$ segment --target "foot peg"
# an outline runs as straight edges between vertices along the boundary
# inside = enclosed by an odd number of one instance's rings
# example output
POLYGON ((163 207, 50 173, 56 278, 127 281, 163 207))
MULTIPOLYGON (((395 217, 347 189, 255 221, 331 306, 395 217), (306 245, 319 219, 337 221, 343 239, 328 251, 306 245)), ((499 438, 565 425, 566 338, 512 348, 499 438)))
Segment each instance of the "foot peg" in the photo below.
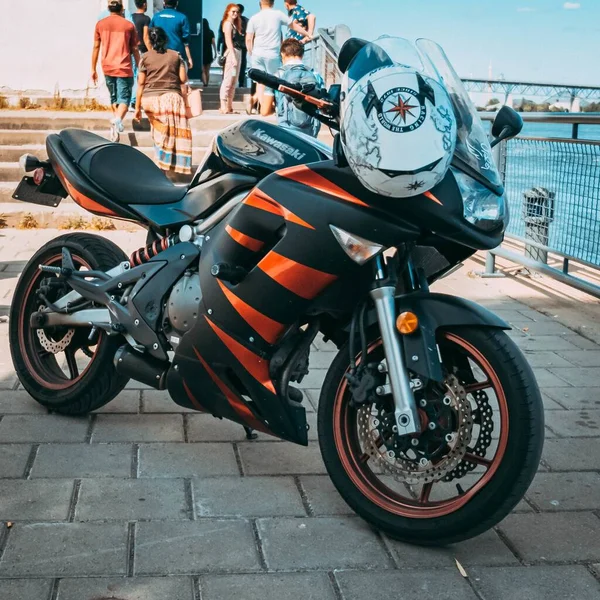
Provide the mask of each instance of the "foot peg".
POLYGON ((252 441, 258 439, 258 434, 252 428, 244 426, 244 430, 246 434, 246 439, 250 441, 252 441))
POLYGON ((215 278, 235 285, 241 282, 248 274, 246 270, 241 267, 229 265, 225 263, 219 263, 212 266, 211 273, 215 278))

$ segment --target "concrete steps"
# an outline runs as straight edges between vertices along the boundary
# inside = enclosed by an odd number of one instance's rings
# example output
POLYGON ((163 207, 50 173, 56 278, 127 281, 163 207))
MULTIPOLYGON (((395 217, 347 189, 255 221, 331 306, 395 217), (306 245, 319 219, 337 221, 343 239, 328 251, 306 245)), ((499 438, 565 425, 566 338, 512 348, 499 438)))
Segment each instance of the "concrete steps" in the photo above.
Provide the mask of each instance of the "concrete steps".
MULTIPOLYGON (((7 210, 7 202, 22 206, 24 211, 36 211, 37 207, 32 205, 28 206, 13 200, 11 196, 23 175, 18 163, 19 158, 24 154, 32 154, 42 159, 47 158, 45 144, 47 136, 69 127, 86 129, 108 138, 110 114, 102 112, 72 112, 0 110, 0 203, 4 204, 4 208, 0 208, 0 213, 7 210)), ((198 166, 215 136, 225 128, 241 120, 250 118, 244 113, 237 115, 220 115, 218 111, 208 110, 201 116, 191 121, 193 136, 193 164, 198 166)), ((133 122, 130 113, 125 121, 126 131, 121 135, 120 143, 133 146, 153 159, 154 152, 149 123, 146 119, 139 123, 133 122)), ((218 88, 208 88, 204 93, 207 99, 218 99, 218 88)), ((329 131, 324 129, 319 137, 324 143, 332 144, 332 139, 329 131)), ((275 118, 271 117, 265 120, 275 123, 275 118)))

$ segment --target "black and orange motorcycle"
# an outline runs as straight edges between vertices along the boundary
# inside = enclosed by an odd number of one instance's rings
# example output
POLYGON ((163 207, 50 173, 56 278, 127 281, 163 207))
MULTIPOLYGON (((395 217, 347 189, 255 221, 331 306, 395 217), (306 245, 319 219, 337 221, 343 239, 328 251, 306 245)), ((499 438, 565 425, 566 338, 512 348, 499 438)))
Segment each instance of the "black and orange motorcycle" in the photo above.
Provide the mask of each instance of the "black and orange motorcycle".
MULTIPOLYGON (((394 538, 421 544, 448 544, 478 535, 501 521, 523 497, 537 469, 543 443, 543 408, 535 378, 523 355, 505 332, 510 325, 484 308, 466 300, 429 291, 430 285, 451 272, 478 250, 494 248, 502 241, 508 218, 500 176, 491 158, 491 146, 518 134, 523 124, 511 108, 501 110, 492 128, 491 144, 463 87, 447 78, 459 125, 456 155, 444 180, 428 193, 397 201, 367 191, 348 168, 338 136, 333 148, 265 121, 248 119, 218 134, 190 186, 174 186, 142 152, 72 128, 47 137, 48 161, 24 156, 26 175, 14 195, 21 201, 55 206, 68 195, 93 214, 132 221, 148 229, 148 244, 128 258, 118 246, 99 236, 81 233, 64 234, 42 247, 26 266, 16 289, 10 317, 10 342, 13 361, 23 387, 43 406, 62 415, 83 415, 112 401, 131 379, 168 392, 175 403, 296 444, 308 445, 308 427, 300 384, 309 371, 311 350, 318 335, 340 348, 323 384, 318 407, 318 439, 327 471, 342 497, 359 515, 394 538)), ((321 93, 251 70, 250 77, 293 97, 299 106, 334 129, 339 129, 340 86, 321 93)), ((338 67, 344 73, 367 42, 351 39, 341 51, 338 67)))

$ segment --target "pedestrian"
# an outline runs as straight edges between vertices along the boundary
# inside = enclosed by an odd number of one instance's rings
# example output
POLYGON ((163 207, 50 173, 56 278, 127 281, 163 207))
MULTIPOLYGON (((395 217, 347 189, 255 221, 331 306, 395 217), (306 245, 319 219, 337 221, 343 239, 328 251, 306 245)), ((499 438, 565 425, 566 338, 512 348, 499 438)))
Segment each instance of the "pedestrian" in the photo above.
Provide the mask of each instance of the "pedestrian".
POLYGON ((300 24, 300 26, 308 32, 309 38, 304 37, 299 33, 289 27, 287 37, 289 38, 293 38, 304 43, 308 43, 313 36, 316 26, 316 16, 300 5, 299 5, 297 0, 286 0, 284 3, 289 15, 293 22, 300 24))
MULTIPOLYGON (((123 15, 125 19, 133 23, 133 18, 131 13, 128 9, 124 9, 123 11, 123 15)), ((110 15, 110 11, 108 9, 104 9, 99 15, 97 21, 99 21, 109 16, 110 15)))
POLYGON ((149 29, 151 21, 150 17, 147 16, 147 0, 135 0, 136 11, 132 16, 132 21, 134 24, 138 36, 139 44, 138 48, 141 55, 148 51, 150 46, 149 35, 149 29))
POLYGON ((101 50, 101 64, 109 92, 113 116, 111 122, 110 139, 117 142, 120 134, 124 131, 123 119, 127 113, 132 98, 133 82, 133 68, 132 55, 137 65, 140 59, 138 47, 139 43, 134 25, 123 17, 123 6, 120 0, 109 0, 108 4, 109 16, 97 22, 95 29, 94 44, 92 55, 92 80, 96 85, 98 81, 97 65, 101 50))
MULTIPOLYGON (((325 87, 323 78, 304 64, 303 59, 305 52, 305 46, 298 40, 291 37, 283 41, 281 48, 283 66, 277 76, 291 84, 302 85, 312 85, 317 89, 325 87)), ((276 91, 277 117, 280 125, 316 138, 321 128, 321 122, 295 106, 293 99, 285 94, 276 91)))
POLYGON ((178 4, 178 0, 164 0, 164 9, 153 16, 151 23, 151 27, 159 27, 163 29, 167 36, 167 49, 173 50, 179 53, 190 70, 194 67, 189 45, 190 39, 190 26, 187 16, 177 10, 178 4))
MULTIPOLYGON (((147 0, 135 0, 136 12, 132 16, 132 21, 136 29, 139 42, 138 49, 141 57, 148 50, 149 44, 148 30, 151 20, 147 15, 147 0)), ((134 84, 132 96, 131 107, 135 110, 137 87, 138 63, 134 63, 134 84)))
POLYGON ((169 175, 173 173, 187 175, 191 174, 192 160, 192 137, 191 128, 186 115, 186 104, 183 96, 187 93, 188 79, 186 65, 179 53, 167 48, 168 37, 165 31, 160 28, 150 28, 149 33, 151 48, 142 58, 139 69, 138 86, 138 96, 136 105, 135 120, 141 120, 142 107, 150 122, 158 166, 169 175))
POLYGON ((243 4, 237 4, 240 11, 241 25, 242 29, 242 33, 244 40, 244 44, 242 50, 241 62, 239 79, 238 84, 240 88, 244 88, 246 85, 247 57, 247 48, 245 40, 247 32, 247 28, 249 20, 248 18, 244 16, 245 8, 243 4))
MULTIPOLYGON (((252 55, 252 67, 265 72, 271 75, 275 75, 281 67, 280 49, 282 41, 282 33, 281 28, 286 26, 297 32, 306 38, 310 38, 308 32, 281 11, 273 8, 274 0, 260 0, 261 11, 249 19, 246 40, 248 53, 252 55)), ((263 85, 257 84, 257 96, 251 98, 247 112, 251 112, 257 101, 260 105, 260 115, 269 117, 274 111, 274 92, 263 85)))
POLYGON ((216 57, 217 51, 214 32, 211 29, 207 19, 203 18, 202 40, 203 48, 203 57, 202 80, 205 87, 209 85, 210 79, 210 70, 212 63, 216 57))
POLYGON ((242 25, 238 5, 231 3, 226 8, 222 22, 222 28, 224 33, 225 43, 225 54, 226 60, 223 70, 223 80, 220 92, 220 100, 221 104, 220 111, 223 114, 236 114, 233 108, 233 100, 236 86, 239 76, 239 71, 241 64, 241 51, 244 41, 241 31, 242 25))

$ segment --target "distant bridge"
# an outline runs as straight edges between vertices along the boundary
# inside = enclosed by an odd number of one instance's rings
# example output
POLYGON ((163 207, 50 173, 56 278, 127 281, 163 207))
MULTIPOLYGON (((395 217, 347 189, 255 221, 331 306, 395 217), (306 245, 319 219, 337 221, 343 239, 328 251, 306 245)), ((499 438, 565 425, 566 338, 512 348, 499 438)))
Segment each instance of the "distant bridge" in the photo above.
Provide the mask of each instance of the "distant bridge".
POLYGON ((522 82, 488 79, 474 79, 468 78, 463 80, 466 87, 467 91, 477 93, 487 93, 504 94, 504 100, 506 104, 510 95, 529 96, 542 96, 548 98, 556 97, 565 98, 570 98, 572 107, 577 100, 600 101, 600 87, 533 82, 522 82))

